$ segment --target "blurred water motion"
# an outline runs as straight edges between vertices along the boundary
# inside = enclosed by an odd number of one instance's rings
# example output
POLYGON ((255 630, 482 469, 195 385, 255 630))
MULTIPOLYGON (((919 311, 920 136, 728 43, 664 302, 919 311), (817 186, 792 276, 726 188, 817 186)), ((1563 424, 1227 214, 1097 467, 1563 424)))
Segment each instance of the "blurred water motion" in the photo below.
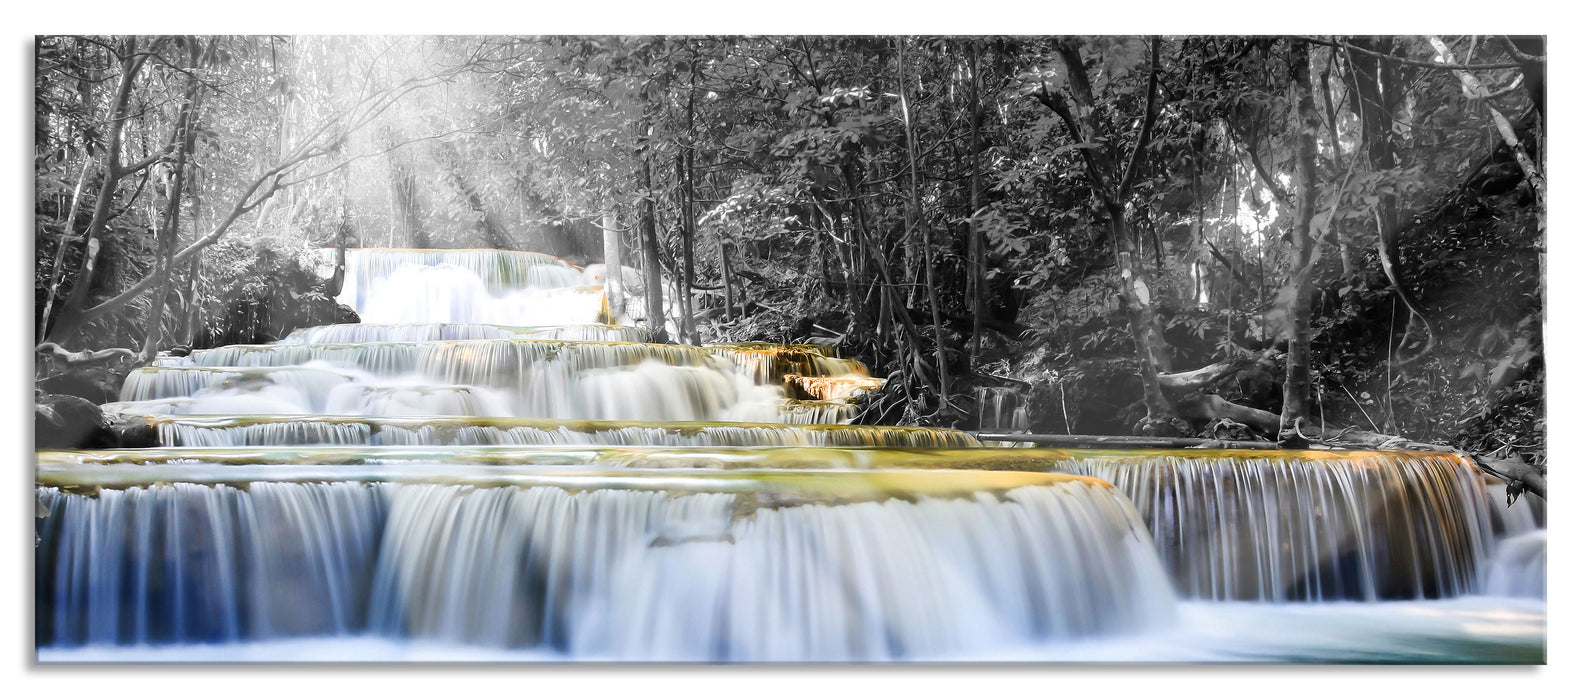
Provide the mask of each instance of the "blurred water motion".
MULTIPOLYGON (((39 453, 40 542, 35 557, 35 631, 40 661, 438 660, 807 661, 967 660, 1542 663, 1544 654, 1547 543, 1542 505, 1503 506, 1503 493, 1460 456, 1396 452, 995 449, 955 430, 850 425, 864 395, 883 386, 862 364, 819 346, 752 343, 695 347, 646 343, 647 334, 612 322, 602 291, 562 259, 512 251, 349 250, 343 299, 370 322, 300 329, 279 343, 208 348, 133 371, 108 412, 146 428, 159 448, 39 453)), ((996 427, 1025 429, 1026 409, 1006 390, 984 402, 996 427)))

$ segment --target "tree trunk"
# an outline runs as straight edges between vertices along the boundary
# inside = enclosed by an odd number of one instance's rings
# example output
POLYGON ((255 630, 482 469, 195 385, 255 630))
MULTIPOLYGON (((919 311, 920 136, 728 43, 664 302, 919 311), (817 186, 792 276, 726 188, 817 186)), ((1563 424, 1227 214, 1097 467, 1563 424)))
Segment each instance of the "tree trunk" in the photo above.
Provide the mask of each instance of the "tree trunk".
POLYGON ((201 323, 202 311, 198 281, 201 269, 201 253, 192 257, 186 277, 186 291, 184 295, 186 302, 183 324, 179 336, 182 344, 190 346, 194 343, 201 323))
POLYGON ((1316 135, 1322 127, 1315 108, 1309 62, 1309 45, 1303 41, 1293 41, 1290 54, 1292 77, 1291 83, 1296 97, 1293 124, 1297 139, 1294 216, 1291 230, 1292 250, 1290 257, 1289 343, 1279 436, 1283 442, 1293 437, 1301 441, 1308 417, 1311 386, 1310 339, 1312 264, 1315 241, 1313 227, 1315 200, 1317 196, 1316 167, 1316 135))
POLYGON ((935 340, 935 354, 940 410, 949 405, 950 376, 947 365, 943 325, 941 321, 938 295, 934 280, 932 247, 929 227, 924 220, 918 175, 916 136, 912 116, 908 85, 905 70, 905 38, 897 40, 899 46, 898 61, 899 87, 910 177, 910 217, 912 225, 920 231, 922 247, 920 255, 935 340))
POLYGON ((1546 65, 1543 59, 1546 54, 1546 36, 1506 36, 1507 46, 1522 54, 1518 59, 1522 64, 1521 71, 1524 87, 1540 120, 1539 128, 1547 128, 1546 81, 1546 65))
POLYGON ((67 215, 63 221, 61 236, 55 255, 48 289, 36 336, 36 342, 41 342, 46 336, 55 300, 58 296, 63 270, 66 250, 75 240, 75 220, 79 206, 81 193, 92 162, 91 158, 85 158, 80 176, 74 191, 67 215))
POLYGON ((735 298, 732 283, 732 275, 731 260, 729 252, 730 244, 721 234, 718 247, 721 282, 724 293, 725 317, 728 322, 735 319, 735 298))
POLYGON ((1120 294, 1136 349, 1143 386, 1143 400, 1151 422, 1165 421, 1176 415, 1172 405, 1164 397, 1159 380, 1160 373, 1170 371, 1169 349, 1159 323, 1148 270, 1140 261, 1139 248, 1134 231, 1129 227, 1122 206, 1106 206, 1110 219, 1111 235, 1121 280, 1120 294))
MULTIPOLYGON (((1158 85, 1160 38, 1151 40, 1151 57, 1147 97, 1142 127, 1123 170, 1117 173, 1106 151, 1097 147, 1080 149, 1091 188, 1108 216, 1112 246, 1121 278, 1120 295, 1136 350, 1143 387, 1143 401, 1147 415, 1141 428, 1146 433, 1175 431, 1176 411, 1160 390, 1159 372, 1169 370, 1168 348, 1153 303, 1148 271, 1140 259, 1140 244, 1126 217, 1125 206, 1147 147, 1158 112, 1158 85)), ((1073 111, 1062 93, 1042 89, 1034 95, 1061 118, 1075 143, 1085 143, 1099 137, 1092 88, 1076 40, 1068 39, 1059 42, 1055 48, 1067 70, 1068 90, 1078 109, 1073 111)))
POLYGON ((130 170, 122 167, 121 154, 124 131, 131 91, 136 76, 146 62, 147 54, 138 55, 136 37, 128 37, 120 58, 121 72, 109 115, 110 131, 105 158, 104 178, 97 197, 92 217, 84 234, 85 251, 70 293, 62 304, 61 318, 44 338, 51 340, 63 340, 80 326, 79 318, 86 307, 95 276, 97 258, 103 244, 101 238, 109 218, 119 182, 130 170))
POLYGON ((646 322, 652 341, 660 343, 668 342, 664 316, 662 274, 659 258, 652 185, 648 129, 646 119, 640 130, 639 144, 637 156, 639 160, 639 188, 644 194, 639 204, 639 220, 645 282, 646 322))
POLYGON ((982 321, 985 314, 986 259, 987 255, 985 237, 978 220, 982 210, 981 173, 982 143, 981 128, 984 112, 980 95, 980 51, 975 39, 969 42, 969 64, 970 78, 968 86, 970 133, 969 217, 968 222, 970 275, 969 279, 970 289, 969 296, 972 313, 971 365, 975 367, 982 348, 982 321))
POLYGON ((346 263, 346 248, 347 240, 351 231, 351 220, 348 211, 343 208, 342 218, 337 227, 334 270, 325 287, 325 295, 332 300, 339 296, 344 286, 346 263))
POLYGON ((161 278, 150 305, 147 333, 139 358, 145 364, 153 358, 163 337, 164 310, 173 283, 172 260, 177 244, 181 206, 186 179, 186 165, 194 143, 194 112, 199 96, 200 84, 194 79, 189 78, 188 88, 178 115, 176 132, 171 141, 178 144, 175 163, 170 176, 165 209, 157 243, 159 259, 156 264, 156 276, 161 278))
POLYGON ((624 281, 621 254, 621 237, 617 225, 616 213, 612 210, 605 210, 602 221, 604 262, 605 266, 604 281, 605 296, 614 320, 618 322, 625 312, 624 281))
POLYGON ((698 344, 693 320, 692 301, 693 267, 693 236, 695 224, 692 202, 692 191, 691 170, 687 163, 692 159, 690 146, 682 145, 687 150, 684 157, 679 151, 675 157, 678 184, 680 188, 680 219, 677 230, 681 238, 682 250, 682 261, 678 284, 678 300, 679 310, 678 329, 681 343, 698 344))

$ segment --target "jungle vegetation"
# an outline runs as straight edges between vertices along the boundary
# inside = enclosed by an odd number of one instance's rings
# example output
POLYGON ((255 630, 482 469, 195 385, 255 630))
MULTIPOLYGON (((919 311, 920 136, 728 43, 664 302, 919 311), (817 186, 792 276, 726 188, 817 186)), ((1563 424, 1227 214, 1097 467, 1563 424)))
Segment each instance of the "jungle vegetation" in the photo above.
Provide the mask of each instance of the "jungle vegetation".
POLYGON ((312 250, 336 247, 489 247, 544 251, 582 263, 601 262, 600 221, 612 212, 646 288, 647 322, 672 342, 780 341, 829 343, 890 381, 865 404, 860 422, 1005 428, 987 398, 1011 396, 1034 433, 1181 435, 1297 442, 1352 428, 1544 463, 1545 40, 1520 36, 830 36, 498 37, 40 36, 35 43, 35 336, 39 390, 105 401, 128 369, 170 348, 274 340, 295 327, 350 319, 333 302, 340 276, 317 265, 312 250))

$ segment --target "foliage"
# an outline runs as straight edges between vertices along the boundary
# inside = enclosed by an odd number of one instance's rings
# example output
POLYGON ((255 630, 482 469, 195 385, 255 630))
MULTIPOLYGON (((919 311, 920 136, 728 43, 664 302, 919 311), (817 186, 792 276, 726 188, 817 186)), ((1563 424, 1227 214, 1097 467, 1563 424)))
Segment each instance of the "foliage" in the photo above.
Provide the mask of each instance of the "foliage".
MULTIPOLYGON (((1135 343, 1123 305, 1113 223, 1086 169, 1091 158, 1136 171, 1120 213, 1133 236, 1166 347, 1166 371, 1184 371, 1287 347, 1292 309, 1311 304, 1315 423, 1397 431, 1418 439, 1541 450, 1541 213, 1508 151, 1488 126, 1487 105, 1466 99, 1452 71, 1420 65, 1434 55, 1425 37, 1163 37, 1155 73, 1149 37, 627 36, 621 37, 169 38, 157 50, 176 66, 191 46, 216 47, 198 73, 217 86, 201 117, 194 196, 182 204, 182 241, 193 240, 272 158, 363 93, 404 85, 415 76, 445 76, 394 100, 335 143, 335 166, 280 193, 205 257, 194 287, 208 314, 223 314, 219 299, 258 298, 271 273, 296 276, 295 293, 307 293, 317 282, 289 260, 348 231, 350 245, 509 246, 599 262, 599 216, 613 210, 633 252, 652 223, 658 270, 669 296, 689 299, 699 341, 776 340, 828 342, 893 380, 862 420, 974 425, 978 387, 1023 386, 1040 431, 1127 432, 1142 412, 1135 343), (1288 279, 1299 159, 1293 50, 1305 42, 1318 117, 1314 229, 1319 235, 1313 298, 1300 300, 1288 279), (1072 116, 1094 128, 1080 141, 1039 94, 1091 90, 1091 109, 1072 116), (1392 238, 1400 289, 1382 272, 1381 225, 1401 221, 1392 238), (1151 97, 1157 117, 1136 155, 1151 97)), ((117 37, 59 37, 40 40, 36 90, 36 307, 41 313, 63 239, 63 294, 82 260, 80 234, 96 202, 117 37), (85 182, 74 220, 65 220, 79 177, 85 182)), ((118 214, 106 229, 107 265, 93 281, 96 300, 147 276, 155 266, 159 195, 131 179, 113 193, 118 214)), ((135 83, 128 158, 149 154, 170 133, 183 74, 159 67, 135 83)), ((1532 80, 1516 83, 1516 67, 1478 71, 1541 164, 1532 80)), ((1255 409, 1280 410, 1279 360, 1242 369, 1207 389, 1255 409)), ((146 326, 147 307, 134 307, 85 332, 92 345, 132 344, 146 326)), ((1443 37, 1469 63, 1513 64, 1499 37, 1443 37)), ((166 313, 179 319, 190 300, 179 295, 166 313)))

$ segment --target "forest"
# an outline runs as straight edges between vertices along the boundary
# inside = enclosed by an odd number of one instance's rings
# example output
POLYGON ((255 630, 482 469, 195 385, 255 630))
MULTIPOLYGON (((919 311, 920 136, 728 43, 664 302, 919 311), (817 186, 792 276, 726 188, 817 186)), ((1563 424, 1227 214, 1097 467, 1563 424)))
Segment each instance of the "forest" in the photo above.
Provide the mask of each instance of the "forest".
POLYGON ((113 400, 126 373, 163 353, 278 340, 296 328, 358 320, 336 301, 345 272, 319 252, 352 248, 491 248, 545 252, 581 265, 604 263, 606 231, 629 266, 609 276, 628 293, 626 313, 663 342, 690 344, 759 341, 830 346, 886 381, 860 403, 857 423, 954 427, 992 434, 1121 435, 1305 444, 1311 441, 1438 444, 1544 469, 1545 41, 1541 36, 1439 36, 723 36, 515 37, 38 36, 35 45, 35 390, 39 445, 91 446, 99 429, 62 436, 59 426, 97 421, 94 405, 113 400))

